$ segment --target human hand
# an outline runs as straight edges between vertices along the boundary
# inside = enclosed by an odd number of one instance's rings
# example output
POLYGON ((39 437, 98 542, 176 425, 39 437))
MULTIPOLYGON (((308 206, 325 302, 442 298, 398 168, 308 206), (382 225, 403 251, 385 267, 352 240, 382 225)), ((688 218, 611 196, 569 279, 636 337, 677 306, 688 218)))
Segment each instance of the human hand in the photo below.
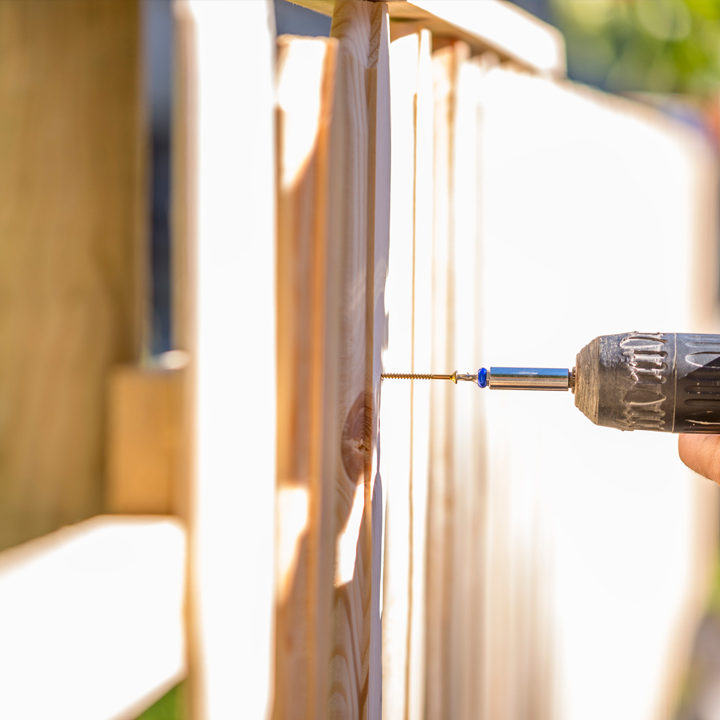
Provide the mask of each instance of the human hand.
POLYGON ((704 434, 681 434, 679 438, 678 447, 680 458, 688 467, 715 482, 720 484, 720 435, 704 434))

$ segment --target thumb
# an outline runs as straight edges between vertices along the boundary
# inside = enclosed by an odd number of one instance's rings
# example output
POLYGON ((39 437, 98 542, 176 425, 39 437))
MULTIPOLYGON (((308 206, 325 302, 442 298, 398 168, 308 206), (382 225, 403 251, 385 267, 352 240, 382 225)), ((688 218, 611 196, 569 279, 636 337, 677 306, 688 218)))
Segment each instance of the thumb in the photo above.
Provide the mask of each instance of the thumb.
POLYGON ((696 472, 720 484, 720 435, 698 434, 681 434, 679 438, 678 447, 680 459, 689 467, 696 472))

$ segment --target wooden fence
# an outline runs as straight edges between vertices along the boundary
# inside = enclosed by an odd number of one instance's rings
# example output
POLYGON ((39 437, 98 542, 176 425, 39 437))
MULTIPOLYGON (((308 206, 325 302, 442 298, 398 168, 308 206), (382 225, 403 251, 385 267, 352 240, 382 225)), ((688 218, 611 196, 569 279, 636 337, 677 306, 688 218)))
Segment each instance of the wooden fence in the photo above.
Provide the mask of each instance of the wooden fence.
POLYGON ((178 0, 174 5, 173 230, 175 352, 151 363, 143 357, 145 152, 140 64, 140 6, 136 0, 38 0, 0 3, 0 138, 7 160, 0 165, 1 303, 0 501, 0 633, 0 717, 132 717, 186 676, 189 717, 528 718, 670 718, 714 553, 716 491, 681 468, 672 438, 594 429, 565 396, 491 394, 468 385, 380 382, 381 371, 472 371, 482 364, 572 365, 575 353, 596 334, 629 330, 716 330, 715 164, 699 136, 651 110, 565 81, 561 35, 507 2, 302 0, 301 5, 333 16, 330 38, 274 37, 267 3, 178 0))

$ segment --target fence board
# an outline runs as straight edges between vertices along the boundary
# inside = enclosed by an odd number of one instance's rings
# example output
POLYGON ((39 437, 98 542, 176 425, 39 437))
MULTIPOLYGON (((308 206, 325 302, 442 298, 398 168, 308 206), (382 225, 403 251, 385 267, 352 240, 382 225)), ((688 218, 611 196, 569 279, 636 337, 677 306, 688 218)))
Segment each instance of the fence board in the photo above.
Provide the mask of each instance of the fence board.
POLYGON ((102 508, 105 442, 107 374, 111 364, 138 360, 141 342, 141 306, 144 254, 140 251, 144 233, 139 25, 138 0, 120 3, 109 0, 42 0, 0 3, 0 105, 4 108, 0 120, 0 199, 0 296, 0 386, 4 387, 0 411, 0 549, 97 513, 102 508))
POLYGON ((177 6, 182 57, 178 109, 186 108, 184 146, 179 150, 186 176, 178 178, 174 202, 187 201, 193 209, 173 214, 187 234, 187 284, 190 295, 185 334, 190 352, 193 467, 188 503, 190 567, 189 602, 192 718, 264 717, 269 713, 272 692, 275 469, 275 182, 273 102, 273 49, 266 2, 233 2, 194 0, 177 6))
POLYGON ((336 322, 338 327, 336 421, 342 432, 336 477, 335 522, 337 527, 330 702, 329 711, 332 717, 355 717, 379 711, 380 689, 372 669, 379 662, 379 594, 372 587, 379 557, 377 505, 373 455, 376 444, 374 401, 377 384, 377 349, 374 344, 376 315, 376 282, 384 286, 384 273, 376 265, 376 253, 387 240, 387 220, 384 210, 389 169, 385 114, 388 106, 387 63, 387 10, 384 3, 371 4, 348 0, 335 4, 331 33, 338 40, 337 87, 331 158, 330 226, 331 242, 340 247, 336 322))
POLYGON ((387 255, 388 153, 387 14, 384 5, 353 2, 336 4, 331 39, 281 38, 279 57, 279 113, 278 144, 280 156, 278 285, 279 349, 278 382, 278 608, 277 682, 274 711, 276 717, 332 716, 339 717, 379 716, 380 703, 380 659, 379 590, 382 507, 379 482, 375 485, 375 410, 380 364, 376 334, 384 335, 383 291, 387 255))
POLYGON ((328 158, 335 79, 337 43, 334 39, 281 37, 278 49, 278 280, 277 304, 278 324, 278 435, 276 611, 276 677, 274 714, 277 718, 322 716, 327 705, 331 630, 328 620, 331 614, 334 570, 334 484, 327 481, 335 464, 327 459, 339 441, 333 409, 334 387, 327 382, 328 365, 334 352, 335 335, 330 335, 335 300, 328 289, 334 288, 334 255, 328 245, 328 158))
MULTIPOLYGON (((412 383, 390 381, 383 384, 381 397, 380 428, 382 443, 380 450, 380 474, 384 481, 386 512, 383 583, 383 716, 387 718, 406 717, 411 612, 412 548, 412 383)), ((383 367, 403 371, 412 366, 413 346, 413 278, 415 139, 414 118, 418 68, 418 35, 412 34, 393 41, 390 47, 390 80, 392 131, 391 142, 390 239, 385 300, 388 313, 388 341, 383 353, 383 367)))

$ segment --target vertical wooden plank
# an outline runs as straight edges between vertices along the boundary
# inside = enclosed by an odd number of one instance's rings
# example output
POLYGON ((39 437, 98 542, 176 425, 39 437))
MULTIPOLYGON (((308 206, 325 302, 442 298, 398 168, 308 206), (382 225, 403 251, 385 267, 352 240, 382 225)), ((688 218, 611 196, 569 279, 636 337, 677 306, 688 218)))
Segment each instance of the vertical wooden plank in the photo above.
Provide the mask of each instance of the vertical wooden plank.
MULTIPOLYGON (((383 716, 387 718, 407 717, 407 703, 412 602, 412 518, 411 514, 412 462, 412 383, 388 380, 382 387, 380 422, 381 438, 380 473, 384 480, 386 511, 383 580, 383 716)), ((388 319, 387 345, 383 353, 383 366, 391 371, 407 372, 412 366, 413 346, 413 284, 415 137, 414 120, 418 65, 418 34, 411 34, 391 42, 390 50, 391 137, 390 238, 387 280, 385 294, 388 319)))
MULTIPOLYGON (((474 718, 477 713, 476 690, 479 684, 473 675, 478 665, 478 650, 482 641, 476 621, 479 609, 478 598, 473 595, 474 581, 480 570, 477 560, 480 555, 479 548, 473 545, 473 516, 481 486, 480 468, 477 450, 483 429, 477 424, 476 408, 482 397, 479 388, 466 382, 453 388, 451 404, 453 434, 451 439, 452 473, 450 482, 453 502, 451 550, 452 585, 450 640, 455 679, 458 684, 458 718, 474 718)), ((475 88, 479 80, 479 69, 474 62, 468 60, 466 48, 456 47, 457 68, 455 77, 451 159, 450 275, 452 287, 450 311, 451 315, 450 368, 466 372, 477 370, 478 359, 476 354, 477 318, 476 298, 478 237, 476 220, 477 184, 477 109, 475 88)))
POLYGON ((103 498, 106 375, 111 363, 136 361, 140 350, 143 271, 143 191, 138 2, 105 0, 42 0, 0 3, 0 234, 0 387, 0 547, 5 547, 99 512, 103 498))
POLYGON ((276 682, 273 714, 277 718, 322 716, 326 711, 329 688, 329 668, 334 568, 334 483, 328 482, 336 465, 339 441, 333 402, 335 387, 327 379, 328 367, 335 353, 336 332, 331 329, 336 305, 335 272, 328 245, 328 157, 335 85, 336 40, 282 37, 278 47, 278 248, 277 335, 278 351, 277 384, 278 389, 276 579, 276 682))
POLYGON ((376 241, 385 246, 387 237, 382 193, 388 169, 382 123, 377 122, 379 113, 386 113, 387 33, 387 11, 385 5, 346 0, 335 3, 331 33, 338 41, 337 84, 331 158, 331 177, 335 178, 330 191, 330 241, 337 249, 337 313, 334 321, 338 329, 336 423, 342 430, 340 455, 335 477, 336 487, 335 522, 337 527, 329 716, 334 717, 356 717, 378 712, 380 693, 371 663, 379 652, 377 640, 377 594, 373 589, 373 575, 377 579, 378 535, 372 512, 375 498, 374 454, 376 430, 373 412, 379 357, 374 346, 377 283, 375 261, 376 241))
POLYGON ((379 597, 382 505, 376 453, 376 416, 380 369, 380 343, 374 339, 384 337, 384 286, 388 247, 389 118, 387 48, 387 14, 384 5, 350 2, 337 4, 332 39, 284 38, 280 40, 278 90, 279 203, 278 208, 278 523, 276 688, 274 710, 275 717, 380 717, 380 656, 379 597))
MULTIPOLYGON (((425 672, 425 582, 427 489, 429 426, 429 383, 384 383, 380 424, 382 433, 381 472, 386 481, 387 513, 385 536, 383 590, 383 711, 385 718, 424 716, 425 672)), ((386 296, 388 312, 388 339, 382 362, 389 371, 415 369, 420 372, 430 369, 431 330, 432 212, 432 85, 429 32, 404 35, 391 43, 392 159, 390 250, 386 296)))
MULTIPOLYGON (((452 428, 448 427, 449 388, 443 383, 431 383, 430 450, 428 500, 428 545, 427 574, 431 580, 427 587, 426 654, 426 710, 429 718, 439 718, 453 710, 449 703, 453 693, 448 693, 449 658, 446 627, 448 612, 447 605, 450 588, 450 580, 446 558, 446 538, 449 507, 446 503, 445 493, 448 471, 448 441, 452 428)), ((449 368, 448 337, 448 264, 451 86, 454 63, 454 51, 452 46, 434 52, 432 60, 434 120, 434 157, 432 267, 432 346, 431 361, 433 370, 449 368)))
MULTIPOLYGON (((418 80, 415 107, 414 236, 413 283, 413 372, 423 372, 432 367, 432 276, 433 177, 434 173, 433 150, 434 113, 432 88, 431 37, 429 30, 419 32, 418 80)), ((428 546, 427 537, 430 430, 430 383, 417 382, 412 389, 412 478, 411 496, 412 529, 411 540, 412 574, 411 580, 412 610, 409 629, 408 714, 410 718, 425 718, 426 617, 426 595, 428 582, 435 582, 426 575, 428 546)))
POLYGON ((195 222, 188 228, 191 260, 188 273, 195 321, 188 336, 192 354, 194 423, 191 440, 195 451, 189 526, 192 716, 196 718, 263 717, 269 713, 272 684, 275 446, 275 212, 272 41, 266 2, 233 3, 198 0, 180 4, 190 39, 183 47, 194 49, 186 79, 190 86, 186 96, 195 101, 188 124, 187 165, 196 175, 187 179, 195 222))
MULTIPOLYGON (((470 646, 468 593, 469 573, 467 565, 468 497, 467 483, 472 482, 472 402, 478 398, 471 395, 475 388, 436 383, 431 390, 431 439, 428 533, 428 588, 427 648, 428 716, 464 717, 468 707, 467 678, 470 646)), ((473 157, 469 119, 471 108, 465 107, 458 121, 458 76, 470 52, 464 43, 456 43, 435 52, 433 59, 435 110, 435 210, 433 246, 433 367, 462 370, 474 364, 472 314, 474 260, 472 215, 475 203, 467 204, 472 192, 460 184, 472 181, 473 157)))
POLYGON ((377 52, 373 51, 374 65, 369 71, 370 81, 371 134, 370 153, 372 168, 372 189, 371 193, 373 224, 372 243, 372 271, 366 279, 368 290, 368 332, 372 338, 372 354, 368 353, 368 360, 371 364, 372 414, 370 480, 366 487, 366 501, 371 503, 372 583, 370 616, 370 666, 367 717, 380 718, 382 709, 382 645, 383 641, 381 621, 382 599, 382 571, 384 524, 384 502, 382 481, 379 471, 379 407, 382 366, 382 349, 387 339, 387 320, 385 302, 385 290, 390 239, 389 231, 391 167, 390 162, 391 140, 391 126, 389 53, 390 33, 387 5, 383 4, 379 15, 377 45, 377 52))

